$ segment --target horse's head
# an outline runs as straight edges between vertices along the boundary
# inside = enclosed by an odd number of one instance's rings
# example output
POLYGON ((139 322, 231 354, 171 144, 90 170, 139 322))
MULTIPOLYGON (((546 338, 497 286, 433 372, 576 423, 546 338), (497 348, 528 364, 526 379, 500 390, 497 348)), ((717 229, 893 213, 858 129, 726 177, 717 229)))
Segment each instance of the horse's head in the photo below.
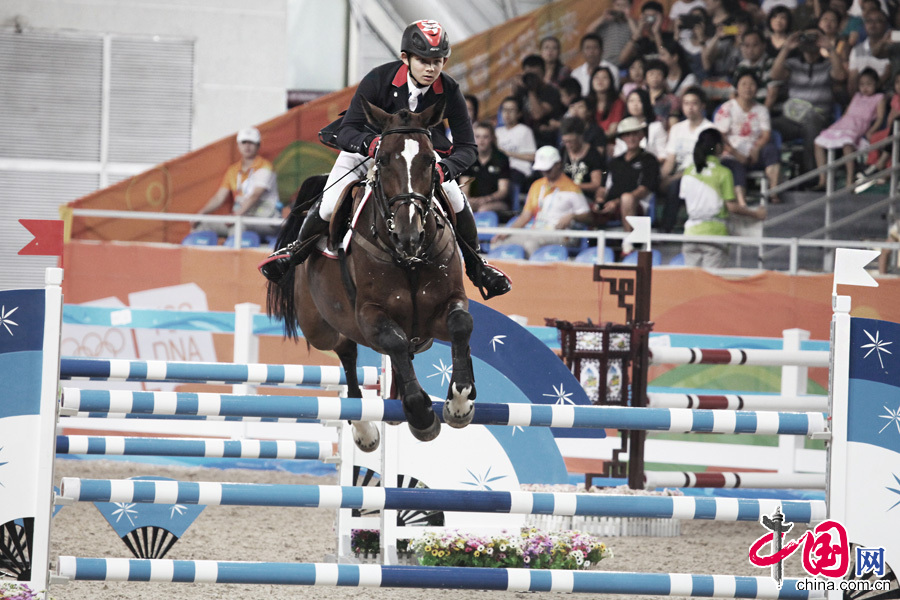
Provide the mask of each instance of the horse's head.
POLYGON ((375 199, 396 258, 407 265, 420 262, 425 251, 429 224, 434 222, 432 198, 434 193, 436 159, 431 140, 429 129, 442 121, 445 102, 443 98, 419 114, 403 109, 394 114, 389 114, 363 100, 363 108, 369 121, 382 131, 381 141, 375 156, 375 199))

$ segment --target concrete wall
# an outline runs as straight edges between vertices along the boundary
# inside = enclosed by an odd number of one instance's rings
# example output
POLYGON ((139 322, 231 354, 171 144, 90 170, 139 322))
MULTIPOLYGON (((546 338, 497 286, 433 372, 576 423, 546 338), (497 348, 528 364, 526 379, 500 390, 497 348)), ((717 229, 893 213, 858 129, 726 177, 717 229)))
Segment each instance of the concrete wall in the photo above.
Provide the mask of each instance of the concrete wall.
POLYGON ((288 50, 287 29, 287 0, 63 0, 1 0, 0 5, 0 27, 20 27, 25 28, 188 38, 195 40, 194 114, 191 147, 197 148, 248 125, 269 119, 285 110, 288 50))

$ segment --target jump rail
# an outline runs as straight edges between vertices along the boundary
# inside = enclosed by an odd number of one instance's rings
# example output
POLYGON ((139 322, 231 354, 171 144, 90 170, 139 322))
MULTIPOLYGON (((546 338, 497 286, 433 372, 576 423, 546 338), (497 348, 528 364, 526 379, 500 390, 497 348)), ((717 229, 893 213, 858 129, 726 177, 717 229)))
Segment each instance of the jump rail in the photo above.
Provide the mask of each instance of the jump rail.
MULTIPOLYGON (((809 435, 827 431, 825 417, 820 413, 755 412, 595 406, 480 403, 476 407, 473 423, 487 425, 604 428, 656 431, 683 432, 809 435)), ((79 390, 66 388, 61 408, 71 412, 164 414, 175 415, 242 416, 367 421, 405 421, 401 401, 396 399, 268 396, 245 396, 221 394, 79 390)), ((443 403, 435 401, 436 413, 441 415, 443 403)))
POLYGON ((333 457, 332 442, 309 442, 282 440, 239 440, 172 438, 139 438, 111 436, 104 437, 98 436, 63 435, 57 437, 56 454, 100 455, 157 456, 250 458, 269 459, 300 459, 323 460, 333 457))
POLYGON ((783 410, 787 407, 799 411, 811 411, 828 412, 828 397, 823 395, 786 396, 776 395, 698 394, 656 393, 652 392, 647 394, 649 408, 674 408, 724 410, 783 410))
POLYGON ((308 563, 286 563, 85 558, 59 556, 57 574, 73 580, 90 581, 128 581, 263 584, 384 588, 471 589, 501 591, 536 592, 544 591, 586 593, 654 595, 681 595, 728 598, 824 598, 819 593, 796 590, 796 580, 786 579, 780 590, 772 578, 668 573, 645 573, 454 567, 418 567, 308 563))
MULTIPOLYGON (((73 380, 84 379, 93 380, 145 381, 150 382, 214 383, 233 384, 243 383, 273 385, 308 385, 312 386, 345 385, 346 381, 343 369, 338 366, 313 366, 157 361, 110 359, 61 358, 59 378, 73 380)), ((378 384, 379 370, 374 367, 361 367, 356 371, 360 386, 373 386, 378 384)))
POLYGON ((677 488, 693 488, 697 487, 720 488, 754 488, 777 489, 824 489, 826 481, 825 474, 793 473, 788 474, 743 472, 685 472, 663 471, 645 471, 645 478, 646 486, 651 489, 660 487, 677 488))
POLYGON ((777 366, 829 367, 829 351, 798 351, 751 349, 711 349, 668 347, 657 346, 649 349, 650 364, 677 364, 681 365, 694 364, 777 366))
POLYGON ((496 491, 472 491, 344 486, 157 481, 61 478, 59 499, 63 502, 105 502, 294 507, 337 509, 445 511, 560 515, 668 518, 727 521, 757 521, 780 506, 787 521, 807 523, 826 519, 825 501, 787 501, 771 499, 751 499, 678 496, 646 496, 496 491))

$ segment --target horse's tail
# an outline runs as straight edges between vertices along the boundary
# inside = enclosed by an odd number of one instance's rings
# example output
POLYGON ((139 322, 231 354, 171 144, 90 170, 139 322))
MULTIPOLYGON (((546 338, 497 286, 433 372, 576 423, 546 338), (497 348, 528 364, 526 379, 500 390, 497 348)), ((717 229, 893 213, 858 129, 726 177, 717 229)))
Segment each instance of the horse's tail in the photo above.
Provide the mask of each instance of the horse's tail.
MULTIPOLYGON (((306 178, 298 191, 296 199, 289 215, 283 224, 276 240, 276 248, 282 248, 297 240, 303 222, 307 211, 324 190, 328 175, 316 175, 306 178)), ((297 315, 294 298, 295 268, 291 268, 279 282, 267 282, 267 312, 270 317, 280 317, 284 323, 284 336, 293 339, 299 338, 297 315)))

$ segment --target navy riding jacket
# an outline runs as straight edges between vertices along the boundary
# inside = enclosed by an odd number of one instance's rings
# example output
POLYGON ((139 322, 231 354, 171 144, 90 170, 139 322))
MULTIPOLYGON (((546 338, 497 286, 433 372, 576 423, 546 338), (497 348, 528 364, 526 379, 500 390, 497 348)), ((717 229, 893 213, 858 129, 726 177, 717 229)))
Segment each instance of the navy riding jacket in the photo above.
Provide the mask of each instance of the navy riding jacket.
MULTIPOLYGON (((374 126, 368 123, 362 107, 361 98, 389 113, 394 113, 402 109, 407 109, 409 92, 407 78, 408 68, 401 60, 378 66, 368 73, 359 84, 337 134, 337 144, 345 151, 367 155, 368 144, 374 137, 374 126)), ((424 95, 420 96, 416 112, 420 112, 436 103, 442 95, 446 98, 444 117, 448 120, 453 142, 447 138, 442 124, 431 129, 433 146, 442 157, 441 162, 446 180, 454 179, 475 162, 477 153, 473 130, 468 114, 466 103, 458 84, 452 77, 442 72, 424 95)))

